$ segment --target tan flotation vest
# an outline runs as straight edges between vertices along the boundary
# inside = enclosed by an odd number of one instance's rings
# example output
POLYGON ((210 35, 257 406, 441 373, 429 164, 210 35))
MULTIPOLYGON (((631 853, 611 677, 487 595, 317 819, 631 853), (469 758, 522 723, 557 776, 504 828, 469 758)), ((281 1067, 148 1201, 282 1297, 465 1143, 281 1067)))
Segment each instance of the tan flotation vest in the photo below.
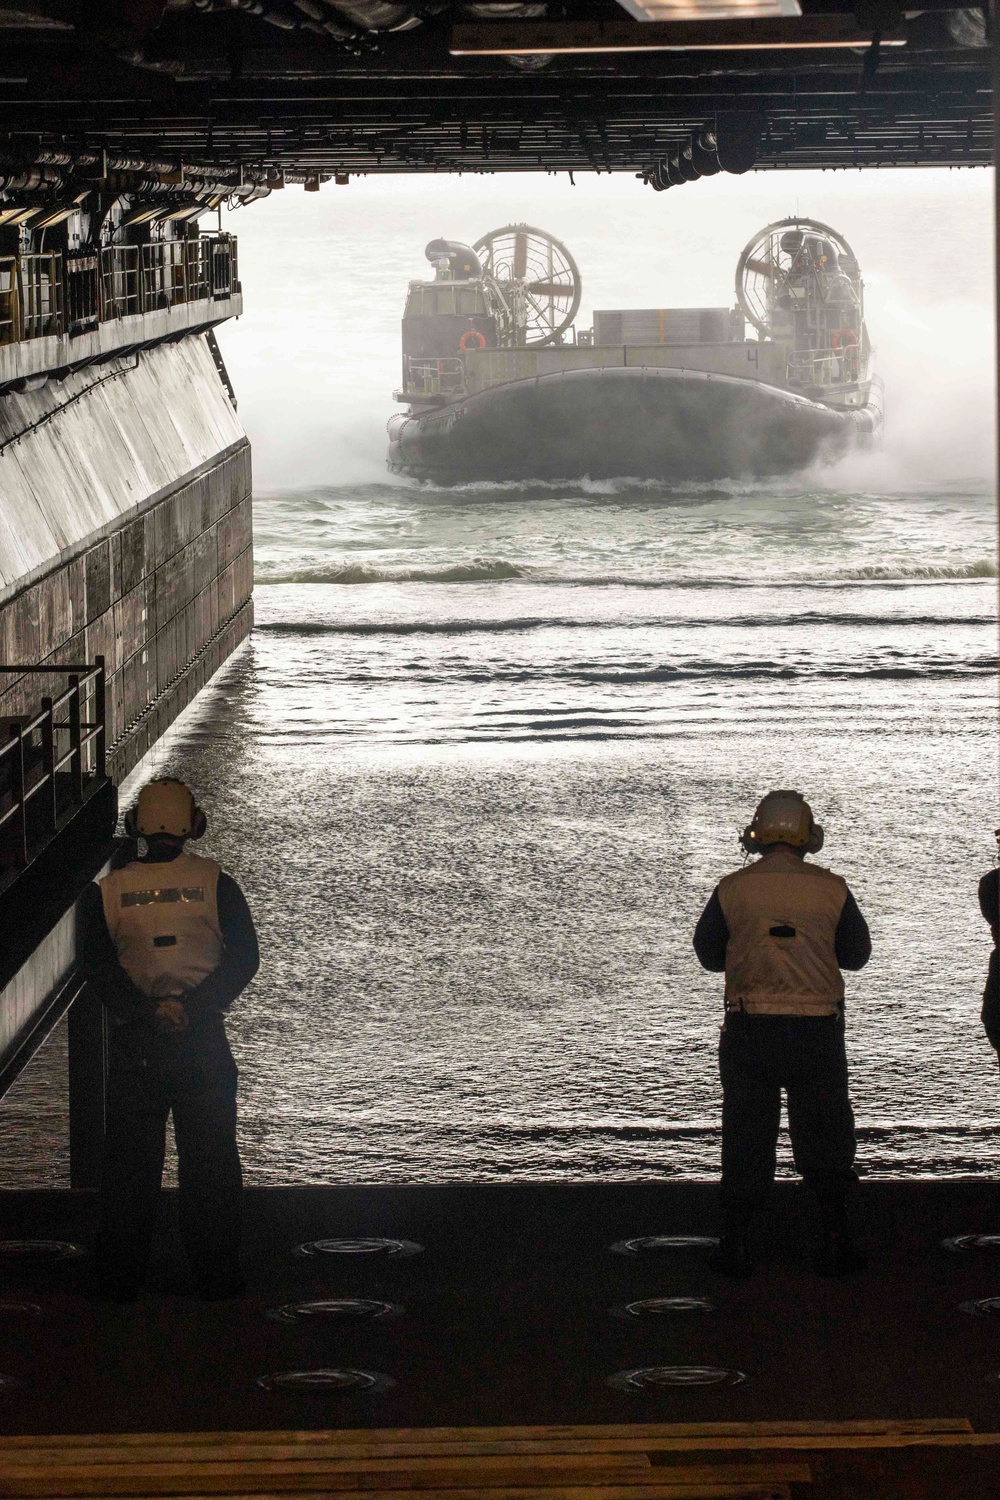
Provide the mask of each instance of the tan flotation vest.
POLYGON ((844 982, 835 954, 835 932, 847 897, 847 882, 825 868, 803 860, 789 851, 780 849, 727 876, 719 883, 718 894, 728 929, 725 994, 727 1010, 763 1015, 822 1016, 836 1014, 844 999, 844 982))
POLYGON ((105 920, 121 964, 139 990, 156 999, 179 995, 196 985, 219 966, 223 948, 217 905, 217 883, 221 868, 213 860, 186 853, 167 863, 133 862, 100 880, 105 920))

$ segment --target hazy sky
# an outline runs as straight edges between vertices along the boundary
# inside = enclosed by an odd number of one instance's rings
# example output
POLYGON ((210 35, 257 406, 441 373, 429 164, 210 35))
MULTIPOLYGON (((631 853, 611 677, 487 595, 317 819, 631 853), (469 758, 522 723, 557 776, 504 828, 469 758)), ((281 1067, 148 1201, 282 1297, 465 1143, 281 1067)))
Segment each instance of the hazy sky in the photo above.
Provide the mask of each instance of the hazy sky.
POLYGON ((982 476, 993 464, 992 174, 985 170, 911 170, 878 172, 755 173, 740 177, 721 175, 657 195, 630 176, 561 175, 368 177, 312 195, 293 187, 227 216, 227 227, 238 233, 246 315, 219 335, 240 400, 240 412, 252 439, 258 489, 384 480, 385 422, 398 407, 391 397, 400 375, 399 326, 408 282, 431 274, 422 249, 437 235, 471 242, 490 229, 520 220, 546 228, 567 244, 581 268, 585 293, 577 326, 589 326, 593 308, 731 305, 738 254, 754 232, 773 219, 799 213, 826 221, 846 235, 859 257, 866 286, 868 321, 886 386, 887 454, 881 479, 982 476))

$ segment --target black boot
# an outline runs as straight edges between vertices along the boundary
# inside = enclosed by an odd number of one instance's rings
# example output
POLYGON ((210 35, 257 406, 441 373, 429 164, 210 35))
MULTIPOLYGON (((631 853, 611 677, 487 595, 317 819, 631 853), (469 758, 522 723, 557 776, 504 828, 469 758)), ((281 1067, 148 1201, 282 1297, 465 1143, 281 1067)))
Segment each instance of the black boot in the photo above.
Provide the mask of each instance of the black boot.
POLYGON ((731 1278, 746 1279, 752 1275, 754 1266, 750 1245, 750 1228, 754 1209, 742 1202, 728 1202, 725 1207, 725 1217, 723 1231, 718 1247, 708 1261, 709 1267, 717 1273, 731 1278))
POLYGON ((830 1277, 847 1277, 865 1270, 868 1264, 867 1258, 856 1241, 851 1231, 848 1219, 845 1194, 838 1194, 831 1197, 820 1197, 818 1201, 821 1221, 821 1238, 815 1267, 819 1274, 830 1277))

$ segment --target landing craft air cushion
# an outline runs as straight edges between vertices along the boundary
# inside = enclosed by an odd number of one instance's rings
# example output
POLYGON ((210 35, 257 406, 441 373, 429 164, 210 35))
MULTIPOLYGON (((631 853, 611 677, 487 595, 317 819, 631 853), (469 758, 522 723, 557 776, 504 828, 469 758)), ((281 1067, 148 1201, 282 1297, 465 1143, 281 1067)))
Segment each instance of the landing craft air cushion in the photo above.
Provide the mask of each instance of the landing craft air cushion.
POLYGON ((388 422, 390 470, 435 483, 625 477, 702 480, 788 474, 877 443, 882 423, 880 384, 873 374, 858 261, 842 235, 816 220, 789 218, 767 226, 745 248, 737 266, 735 307, 595 311, 592 329, 574 327, 583 289, 579 269, 566 247, 545 231, 519 224, 492 231, 472 245, 433 240, 424 252, 435 269, 434 280, 411 282, 402 325, 403 375, 395 398, 409 407, 388 422))

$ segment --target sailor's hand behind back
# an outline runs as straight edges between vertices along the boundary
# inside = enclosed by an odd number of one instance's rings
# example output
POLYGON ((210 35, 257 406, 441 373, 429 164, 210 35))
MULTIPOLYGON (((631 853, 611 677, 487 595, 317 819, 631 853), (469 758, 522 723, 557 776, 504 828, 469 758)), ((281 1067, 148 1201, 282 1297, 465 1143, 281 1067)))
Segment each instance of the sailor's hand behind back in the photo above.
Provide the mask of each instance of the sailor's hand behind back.
POLYGON ((165 999, 158 1003, 154 1014, 157 1028, 160 1032, 169 1034, 183 1031, 189 1026, 189 1018, 185 1007, 182 1002, 176 999, 165 999))

